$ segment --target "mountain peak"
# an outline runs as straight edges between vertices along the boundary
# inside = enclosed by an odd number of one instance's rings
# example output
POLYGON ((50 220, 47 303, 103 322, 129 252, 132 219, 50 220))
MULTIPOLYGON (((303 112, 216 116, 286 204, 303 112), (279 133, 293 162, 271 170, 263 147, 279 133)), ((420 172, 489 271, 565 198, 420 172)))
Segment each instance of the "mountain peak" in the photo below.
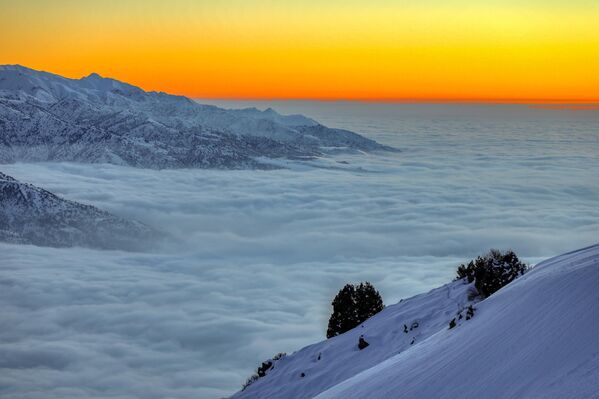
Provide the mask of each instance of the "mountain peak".
POLYGON ((87 76, 82 78, 81 80, 97 80, 104 79, 102 76, 95 72, 93 72, 87 76))
POLYGON ((142 89, 124 82, 112 78, 104 77, 97 73, 94 72, 78 80, 79 84, 88 89, 96 90, 101 92, 116 91, 129 96, 142 96, 146 93, 142 89))

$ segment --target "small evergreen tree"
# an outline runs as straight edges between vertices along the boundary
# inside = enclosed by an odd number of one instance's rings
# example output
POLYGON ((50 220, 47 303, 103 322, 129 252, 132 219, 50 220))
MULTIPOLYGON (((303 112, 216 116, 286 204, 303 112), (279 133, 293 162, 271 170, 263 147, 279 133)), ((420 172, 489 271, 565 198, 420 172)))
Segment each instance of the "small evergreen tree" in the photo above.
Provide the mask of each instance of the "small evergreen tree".
POLYGON ((466 278, 469 283, 475 281, 475 286, 481 296, 487 297, 525 273, 529 269, 527 265, 521 262, 513 251, 508 251, 504 253, 496 249, 492 249, 484 256, 480 256, 466 265, 460 265, 457 270, 457 279, 466 278))
POLYGON ((356 298, 354 285, 348 284, 341 289, 335 297, 332 303, 333 311, 329 320, 327 332, 327 339, 343 333, 353 328, 358 324, 355 300, 356 298))
POLYGON ((378 291, 367 281, 356 286, 349 284, 345 285, 338 293, 332 301, 333 311, 330 317, 327 330, 327 339, 336 336, 352 329, 382 310, 384 307, 382 299, 378 291))
POLYGON ((365 282, 359 284, 356 288, 356 303, 358 324, 359 324, 373 316, 382 310, 383 310, 384 306, 382 299, 379 293, 370 282, 365 282))

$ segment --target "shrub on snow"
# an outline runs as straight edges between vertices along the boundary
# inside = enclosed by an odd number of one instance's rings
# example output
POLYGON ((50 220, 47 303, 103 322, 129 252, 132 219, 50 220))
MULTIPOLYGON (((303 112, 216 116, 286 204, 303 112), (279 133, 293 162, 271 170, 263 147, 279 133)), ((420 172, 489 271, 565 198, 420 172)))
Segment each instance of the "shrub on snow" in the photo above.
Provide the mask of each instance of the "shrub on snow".
POLYGON ((474 281, 476 289, 481 296, 485 298, 491 295, 498 290, 526 272, 529 267, 519 260, 514 251, 507 251, 503 253, 495 249, 491 249, 487 255, 477 257, 466 265, 460 265, 457 270, 457 279, 466 278, 470 283, 474 281))
POLYGON ((266 375, 268 371, 273 369, 275 362, 281 359, 286 356, 286 353, 279 353, 270 359, 265 361, 257 368, 255 373, 248 378, 242 387, 242 391, 244 390, 253 383, 266 375))

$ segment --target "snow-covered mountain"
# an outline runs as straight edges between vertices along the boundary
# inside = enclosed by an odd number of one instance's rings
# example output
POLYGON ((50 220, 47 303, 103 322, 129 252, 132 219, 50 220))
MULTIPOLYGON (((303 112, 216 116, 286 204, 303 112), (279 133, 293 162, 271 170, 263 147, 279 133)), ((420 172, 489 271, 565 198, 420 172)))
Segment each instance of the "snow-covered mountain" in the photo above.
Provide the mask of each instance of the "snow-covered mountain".
POLYGON ((274 366, 262 377, 232 398, 288 399, 299 398, 338 399, 448 398, 474 399, 487 398, 599 398, 599 244, 550 259, 539 264, 525 275, 474 306, 474 316, 469 320, 456 318, 469 305, 468 294, 474 287, 461 280, 390 306, 358 327, 344 334, 307 347, 273 362, 274 366), (370 345, 361 351, 357 345, 361 334, 370 345), (449 321, 454 318, 458 321, 457 326, 449 330, 449 321))
POLYGON ((102 162, 152 168, 198 167, 207 168, 271 168, 272 164, 261 162, 258 158, 277 158, 300 159, 318 156, 332 150, 361 151, 394 150, 347 130, 327 128, 301 115, 281 115, 270 109, 260 111, 254 108, 231 110, 199 104, 185 97, 145 91, 134 86, 95 74, 79 79, 71 79, 14 65, 0 66, 0 163, 20 161, 55 161, 102 162))
POLYGON ((141 249, 147 247, 161 235, 142 223, 123 219, 95 207, 63 199, 43 189, 17 180, 0 172, 0 241, 24 244, 61 247, 70 246, 81 246, 108 249, 141 249))

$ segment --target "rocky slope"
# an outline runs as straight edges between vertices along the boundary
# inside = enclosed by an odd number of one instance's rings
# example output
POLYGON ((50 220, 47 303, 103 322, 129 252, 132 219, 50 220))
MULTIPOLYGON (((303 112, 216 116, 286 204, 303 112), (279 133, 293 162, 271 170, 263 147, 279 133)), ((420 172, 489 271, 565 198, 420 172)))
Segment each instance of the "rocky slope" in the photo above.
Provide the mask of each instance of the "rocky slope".
POLYGON ((149 227, 138 222, 123 219, 92 206, 66 200, 38 187, 17 180, 0 172, 0 241, 15 243, 57 247, 80 246, 107 249, 119 249, 132 250, 146 248, 161 235, 149 227))

